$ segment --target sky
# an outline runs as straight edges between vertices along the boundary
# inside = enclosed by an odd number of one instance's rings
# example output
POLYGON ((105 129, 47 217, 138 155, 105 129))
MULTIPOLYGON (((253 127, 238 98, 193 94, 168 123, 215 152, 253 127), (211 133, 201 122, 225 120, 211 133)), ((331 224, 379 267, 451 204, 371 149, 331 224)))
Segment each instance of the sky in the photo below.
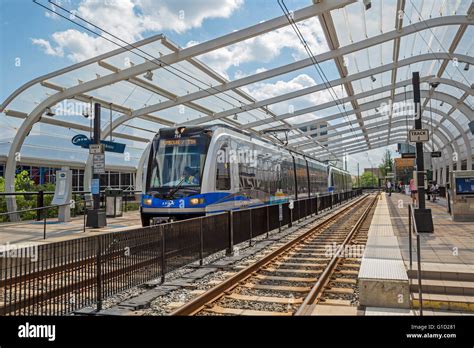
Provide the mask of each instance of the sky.
MULTIPOLYGON (((57 4, 66 8, 128 42, 134 42, 161 32, 181 47, 194 45, 281 15, 282 11, 275 0, 168 0, 57 0, 57 4)), ((17 88, 31 79, 118 47, 29 0, 0 0, 0 97, 2 101, 17 88)), ((275 32, 212 52, 199 58, 228 79, 233 80, 308 57, 306 53, 289 26, 275 32)), ((244 87, 244 90, 257 99, 264 99, 321 83, 321 76, 311 67, 244 87)), ((317 17, 300 23, 300 28, 314 54, 325 52, 328 48, 317 17)), ((332 100, 328 92, 320 92, 270 106, 271 110, 278 114, 283 113, 292 105, 296 110, 332 100)), ((347 169, 356 175, 358 163, 361 173, 365 167, 378 166, 385 150, 384 148, 349 156, 347 169)), ((14 133, 16 125, 10 125, 4 116, 0 116, 0 130, 4 133, 0 139, 9 139, 14 133)), ((334 64, 329 62, 321 64, 328 79, 332 80, 339 77, 334 64)), ((291 11, 311 4, 311 0, 286 0, 286 4, 291 11)), ((46 0, 36 0, 41 4, 59 12, 46 0)), ((294 120, 299 123, 312 119, 310 114, 294 120)), ((393 157, 397 156, 394 145, 390 147, 393 157)))

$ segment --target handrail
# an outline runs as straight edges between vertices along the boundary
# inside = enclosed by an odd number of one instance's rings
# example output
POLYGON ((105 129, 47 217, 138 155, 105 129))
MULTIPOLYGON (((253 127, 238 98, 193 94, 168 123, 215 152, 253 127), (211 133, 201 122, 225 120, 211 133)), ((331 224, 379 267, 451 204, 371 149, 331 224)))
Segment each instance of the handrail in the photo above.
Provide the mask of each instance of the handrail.
POLYGON ((48 206, 33 208, 21 210, 13 211, 12 212, 0 213, 0 216, 4 216, 12 214, 21 213, 32 211, 36 211, 46 209, 64 206, 71 205, 71 203, 67 203, 63 204, 53 205, 48 206))
MULTIPOLYGON (((38 195, 42 192, 45 194, 50 195, 55 193, 54 191, 26 191, 24 192, 0 192, 0 196, 8 196, 29 195, 38 195)), ((138 193, 143 192, 140 190, 123 190, 123 193, 129 194, 132 193, 138 193)), ((92 192, 90 191, 73 191, 70 193, 75 194, 89 194, 92 192)), ((101 193, 105 193, 105 189, 99 192, 101 193)))
POLYGON ((421 260, 420 235, 418 231, 414 214, 414 209, 410 203, 408 206, 409 231, 409 259, 410 271, 412 268, 412 230, 416 236, 417 242, 417 268, 418 284, 418 288, 420 308, 420 316, 423 316, 423 309, 422 292, 421 269, 421 260))
MULTIPOLYGON (((32 211, 38 211, 42 212, 44 210, 65 206, 66 206, 77 203, 75 201, 67 203, 54 205, 53 205, 42 207, 33 208, 15 211, 12 212, 0 213, 0 217, 2 216, 6 216, 12 214, 22 213, 32 211)), ((46 239, 46 228, 47 214, 42 214, 43 216, 43 239, 46 239)), ((85 211, 87 208, 86 209, 86 204, 87 202, 91 202, 94 200, 89 200, 83 199, 85 200, 78 201, 83 203, 85 211)), ((85 232, 86 217, 87 213, 84 213, 83 226, 83 232, 85 232)))

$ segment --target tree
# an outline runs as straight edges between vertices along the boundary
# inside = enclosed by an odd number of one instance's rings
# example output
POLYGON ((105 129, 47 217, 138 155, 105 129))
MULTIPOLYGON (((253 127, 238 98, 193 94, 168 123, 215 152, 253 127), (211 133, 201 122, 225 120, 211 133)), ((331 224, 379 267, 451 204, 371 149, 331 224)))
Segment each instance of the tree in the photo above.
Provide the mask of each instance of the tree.
MULTIPOLYGON (((22 171, 16 175, 14 183, 15 187, 15 192, 35 192, 39 190, 50 191, 54 191, 54 184, 36 185, 33 180, 31 180, 27 171, 22 171)), ((16 195, 17 210, 26 210, 36 207, 37 200, 35 195, 16 195)), ((21 213, 22 220, 30 220, 36 217, 36 211, 31 211, 29 212, 21 213)), ((0 196, 0 212, 6 212, 7 210, 6 201, 5 196, 0 196)), ((5 192, 5 179, 0 176, 0 192, 5 192)), ((53 197, 49 195, 45 195, 44 204, 49 206, 53 197)), ((49 209, 47 213, 49 217, 54 216, 55 212, 54 209, 49 209)), ((0 217, 0 222, 9 220, 7 216, 0 217)))
POLYGON ((379 166, 380 173, 382 177, 382 178, 386 177, 389 172, 393 172, 393 160, 391 154, 391 152, 387 149, 384 154, 383 159, 382 157, 382 162, 379 166))
POLYGON ((360 183, 362 188, 371 187, 376 187, 377 185, 378 179, 372 172, 368 171, 365 171, 360 177, 360 183))

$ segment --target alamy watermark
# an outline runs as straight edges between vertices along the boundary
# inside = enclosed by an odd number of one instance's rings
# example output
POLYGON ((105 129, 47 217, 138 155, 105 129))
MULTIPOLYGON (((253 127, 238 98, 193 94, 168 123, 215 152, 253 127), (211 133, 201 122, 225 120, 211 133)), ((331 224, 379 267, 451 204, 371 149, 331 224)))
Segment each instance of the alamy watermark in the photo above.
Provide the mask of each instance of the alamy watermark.
POLYGON ((18 243, 19 244, 10 244, 8 241, 6 244, 0 245, 0 258, 29 258, 33 262, 38 262, 38 245, 18 243))
POLYGON ((344 247, 333 242, 333 243, 325 246, 326 251, 325 252, 325 257, 331 257, 335 256, 347 258, 360 258, 364 255, 365 245, 357 244, 349 245, 345 245, 344 247))
POLYGON ((247 164, 253 167, 257 167, 258 163, 259 150, 241 149, 236 150, 228 149, 224 150, 222 149, 217 151, 217 155, 216 159, 218 163, 238 163, 247 164))

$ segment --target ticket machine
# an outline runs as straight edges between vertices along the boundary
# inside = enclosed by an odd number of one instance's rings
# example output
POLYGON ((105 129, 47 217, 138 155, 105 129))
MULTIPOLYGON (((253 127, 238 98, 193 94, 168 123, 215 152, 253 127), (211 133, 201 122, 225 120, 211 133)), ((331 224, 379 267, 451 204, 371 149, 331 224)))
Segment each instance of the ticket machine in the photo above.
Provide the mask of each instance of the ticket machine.
POLYGON ((72 189, 72 171, 66 167, 56 172, 56 180, 55 193, 52 202, 53 205, 59 205, 58 212, 58 222, 67 222, 71 220, 70 216, 72 189))
POLYGON ((474 170, 466 171, 452 171, 450 174, 450 181, 451 193, 450 198, 452 221, 474 221, 474 170))

